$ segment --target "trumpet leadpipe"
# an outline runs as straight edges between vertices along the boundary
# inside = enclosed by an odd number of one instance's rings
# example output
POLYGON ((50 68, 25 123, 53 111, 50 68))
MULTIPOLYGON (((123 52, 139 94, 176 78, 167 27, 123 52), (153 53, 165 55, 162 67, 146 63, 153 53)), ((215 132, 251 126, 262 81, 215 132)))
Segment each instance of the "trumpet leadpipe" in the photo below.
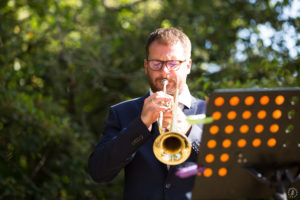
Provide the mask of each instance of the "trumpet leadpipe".
MULTIPOLYGON (((161 110, 158 122, 159 124, 159 129, 160 131, 164 131, 163 128, 164 130, 163 125, 163 113, 161 110)), ((166 95, 166 90, 168 82, 168 81, 167 79, 163 79, 161 82, 163 86, 163 91, 166 95)), ((164 103, 163 101, 162 103, 164 103)))

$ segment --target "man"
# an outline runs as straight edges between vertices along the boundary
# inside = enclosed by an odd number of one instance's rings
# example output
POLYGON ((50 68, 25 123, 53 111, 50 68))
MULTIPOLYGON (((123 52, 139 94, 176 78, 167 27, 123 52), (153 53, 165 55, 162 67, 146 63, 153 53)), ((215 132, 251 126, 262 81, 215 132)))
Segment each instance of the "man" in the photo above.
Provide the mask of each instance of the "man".
POLYGON ((132 200, 136 199, 141 200, 147 199, 152 200, 177 200, 190 199, 194 181, 194 177, 182 179, 175 175, 177 169, 183 166, 188 162, 197 162, 197 152, 200 142, 202 130, 201 125, 195 125, 191 126, 185 119, 186 115, 192 115, 205 113, 205 102, 191 96, 186 81, 187 76, 191 70, 191 43, 188 37, 181 31, 175 28, 161 28, 150 34, 146 46, 146 58, 144 61, 145 72, 148 78, 150 86, 150 92, 146 96, 120 103, 111 107, 102 138, 92 154, 90 156, 88 164, 88 169, 91 176, 96 182, 111 181, 124 167, 125 171, 125 176, 124 199, 132 200), (155 139, 159 134, 157 122, 160 111, 164 112, 164 116, 163 125, 168 129, 170 128, 172 113, 167 105, 173 103, 173 97, 178 87, 179 94, 179 104, 177 112, 177 132, 187 135, 193 147, 191 155, 186 162, 178 165, 168 166, 158 161, 153 152, 153 143, 155 139), (168 84, 166 88, 167 94, 162 92, 163 87, 162 82, 163 79, 168 79, 168 84))

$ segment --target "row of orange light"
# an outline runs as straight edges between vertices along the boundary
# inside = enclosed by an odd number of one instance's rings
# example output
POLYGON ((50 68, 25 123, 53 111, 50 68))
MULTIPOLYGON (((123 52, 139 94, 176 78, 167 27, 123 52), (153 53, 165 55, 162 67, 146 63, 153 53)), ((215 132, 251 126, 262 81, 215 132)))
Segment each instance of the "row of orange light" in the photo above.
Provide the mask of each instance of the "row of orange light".
MULTIPOLYGON (((204 173, 198 173, 198 176, 204 175, 203 176, 208 178, 212 176, 213 174, 213 170, 210 168, 205 168, 203 172, 204 173)), ((227 169, 228 168, 223 167, 219 169, 218 170, 218 175, 222 177, 226 176, 228 172, 227 169)))
MULTIPOLYGON (((234 96, 229 99, 229 104, 232 106, 237 106, 240 102, 240 98, 236 96, 234 96)), ((253 105, 255 102, 255 98, 252 96, 247 96, 244 100, 244 104, 248 106, 253 105)), ((285 101, 285 97, 281 95, 277 95, 274 100, 276 105, 282 105, 285 101)), ((260 96, 259 103, 262 105, 266 105, 270 102, 270 98, 267 96, 262 96, 261 98, 260 96)), ((214 100, 214 104, 217 106, 222 106, 225 102, 224 98, 222 97, 218 97, 214 100)))
MULTIPOLYGON (((212 154, 208 154, 205 156, 205 160, 207 163, 211 163, 215 161, 215 156, 212 154)), ((221 154, 219 158, 221 162, 225 162, 224 163, 228 161, 230 157, 229 154, 225 153, 221 154)))
MULTIPOLYGON (((247 145, 247 140, 243 138, 240 138, 236 143, 237 147, 242 148, 246 147, 247 145)), ((222 142, 222 147, 226 149, 231 147, 232 145, 232 140, 228 139, 224 139, 222 142)), ((260 138, 254 138, 251 143, 253 147, 257 148, 258 147, 262 145, 262 142, 260 138)), ((214 149, 217 145, 217 141, 213 139, 212 139, 207 142, 207 147, 210 149, 214 149)), ((276 145, 277 141, 275 138, 269 138, 266 143, 268 147, 274 147, 276 145)))
MULTIPOLYGON (((272 117, 275 119, 280 119, 282 115, 282 111, 278 109, 277 109, 272 112, 272 117)), ((261 110, 257 112, 257 118, 260 119, 265 119, 267 116, 267 112, 265 110, 261 110)), ((242 114, 242 118, 246 120, 251 118, 252 114, 252 112, 248 110, 245 110, 242 114)), ((229 111, 227 114, 227 119, 232 120, 236 119, 237 115, 238 114, 234 111, 229 111)), ((218 111, 217 111, 213 113, 212 116, 214 120, 218 120, 221 119, 222 115, 222 113, 218 111)))
MULTIPOLYGON (((211 125, 209 129, 210 134, 214 135, 220 132, 220 130, 219 126, 215 125, 211 125)), ((248 125, 244 124, 242 125, 241 125, 239 129, 240 133, 244 134, 248 133, 250 129, 248 125)), ((279 131, 279 125, 275 123, 269 126, 269 130, 271 133, 275 133, 279 131)), ((254 128, 255 133, 259 134, 263 132, 264 130, 264 125, 260 124, 257 124, 254 128)), ((225 125, 224 132, 227 134, 232 134, 234 131, 234 126, 232 125, 227 125, 226 127, 225 125)))

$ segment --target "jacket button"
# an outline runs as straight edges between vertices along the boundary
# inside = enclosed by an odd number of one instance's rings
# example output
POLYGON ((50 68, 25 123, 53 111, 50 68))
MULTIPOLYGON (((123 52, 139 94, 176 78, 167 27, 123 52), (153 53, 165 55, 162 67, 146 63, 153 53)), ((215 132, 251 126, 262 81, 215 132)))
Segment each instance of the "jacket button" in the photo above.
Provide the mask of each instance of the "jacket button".
POLYGON ((165 184, 165 188, 168 189, 172 188, 171 187, 171 185, 172 184, 169 183, 165 184))

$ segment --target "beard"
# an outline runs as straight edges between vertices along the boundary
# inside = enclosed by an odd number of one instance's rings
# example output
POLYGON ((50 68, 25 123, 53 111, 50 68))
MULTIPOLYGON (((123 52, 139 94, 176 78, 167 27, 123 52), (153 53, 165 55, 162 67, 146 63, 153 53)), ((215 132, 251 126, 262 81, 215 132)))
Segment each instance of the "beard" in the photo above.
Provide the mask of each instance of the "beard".
POLYGON ((148 80, 150 85, 151 90, 155 93, 155 92, 162 91, 163 89, 163 87, 162 80, 167 79, 168 81, 168 83, 166 89, 167 90, 166 93, 170 95, 174 96, 176 92, 176 84, 177 86, 176 80, 175 80, 171 77, 161 77, 154 79, 150 79, 152 78, 148 76, 148 80))

